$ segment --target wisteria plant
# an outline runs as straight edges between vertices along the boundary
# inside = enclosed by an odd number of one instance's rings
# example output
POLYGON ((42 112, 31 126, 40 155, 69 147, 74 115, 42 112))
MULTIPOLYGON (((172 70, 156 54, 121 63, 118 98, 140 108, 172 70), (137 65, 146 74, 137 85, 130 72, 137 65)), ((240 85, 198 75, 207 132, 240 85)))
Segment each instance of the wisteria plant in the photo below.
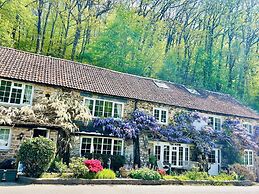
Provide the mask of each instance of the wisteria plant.
POLYGON ((150 116, 141 111, 137 110, 135 110, 131 115, 131 116, 128 120, 124 120, 111 118, 95 118, 93 121, 93 125, 97 132, 104 134, 107 134, 126 139, 133 139, 137 137, 140 133, 140 132, 145 130, 154 131, 158 131, 159 127, 159 126, 156 121, 156 119, 152 116, 150 116))

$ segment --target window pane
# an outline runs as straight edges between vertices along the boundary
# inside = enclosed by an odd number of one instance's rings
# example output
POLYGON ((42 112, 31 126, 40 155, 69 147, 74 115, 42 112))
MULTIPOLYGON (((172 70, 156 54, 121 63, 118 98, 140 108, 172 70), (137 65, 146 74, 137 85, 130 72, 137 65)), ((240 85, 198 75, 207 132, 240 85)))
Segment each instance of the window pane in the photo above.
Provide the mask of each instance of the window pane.
POLYGON ((213 129, 214 118, 213 117, 209 117, 209 120, 208 125, 212 127, 213 129))
POLYGON ((22 89, 12 88, 11 92, 11 96, 10 103, 18 104, 22 104, 21 103, 22 89))
POLYGON ((81 154, 83 157, 85 154, 86 153, 90 153, 91 151, 91 138, 82 138, 82 141, 81 154))
POLYGON ((216 163, 215 154, 215 150, 214 150, 209 154, 208 158, 208 162, 211 163, 216 163))
POLYGON ((248 151, 245 151, 244 154, 244 165, 248 165, 248 151))
POLYGON ((104 108, 104 117, 112 117, 112 109, 113 103, 111 102, 107 102, 106 100, 104 108))
POLYGON ((189 161, 189 149, 187 148, 185 148, 185 161, 189 161))
POLYGON ((103 154, 111 154, 112 143, 112 139, 110 139, 104 138, 103 141, 103 154))
POLYGON ((101 153, 102 145, 102 138, 94 138, 93 143, 94 149, 94 153, 101 153))
POLYGON ((32 86, 26 85, 25 84, 25 88, 23 100, 23 104, 30 104, 31 103, 32 93, 32 86))
POLYGON ((122 143, 122 141, 120 140, 114 140, 114 141, 113 155, 121 155, 122 143))
POLYGON ((103 117, 104 103, 104 101, 98 100, 96 100, 95 109, 95 111, 94 116, 99 117, 103 117))
POLYGON ((0 147, 4 147, 8 146, 8 142, 10 133, 10 129, 0 129, 0 147))
POLYGON ((177 147, 172 147, 172 160, 171 158, 172 162, 172 165, 175 166, 177 165, 177 147))
POLYGON ((161 110, 161 121, 162 123, 166 123, 167 121, 167 111, 161 110))
POLYGON ((178 162, 179 166, 182 166, 183 164, 183 147, 179 147, 179 161, 178 162))
POLYGON ((155 156, 157 159, 158 160, 162 159, 161 158, 161 146, 155 146, 155 156))
POLYGON ((169 152, 170 154, 169 146, 164 146, 164 161, 165 163, 169 163, 169 152))
POLYGON ((8 103, 11 89, 11 82, 7 81, 1 80, 0 85, 0 102, 4 102, 8 103))
POLYGON ((89 109, 92 116, 93 114, 93 112, 94 100, 90 99, 85 99, 85 104, 89 109))
POLYGON ((122 104, 119 104, 115 103, 114 106, 114 118, 121 118, 122 116, 122 104))
POLYGON ((159 119, 159 112, 161 112, 157 109, 155 109, 154 112, 154 116, 157 121, 161 121, 159 119))
POLYGON ((252 125, 248 125, 248 132, 251 134, 253 134, 253 129, 252 125))
POLYGON ((215 129, 216 131, 220 131, 221 129, 221 119, 217 118, 215 118, 215 129))
POLYGON ((253 165, 253 153, 254 152, 250 151, 247 153, 249 154, 248 157, 248 163, 249 165, 253 165))

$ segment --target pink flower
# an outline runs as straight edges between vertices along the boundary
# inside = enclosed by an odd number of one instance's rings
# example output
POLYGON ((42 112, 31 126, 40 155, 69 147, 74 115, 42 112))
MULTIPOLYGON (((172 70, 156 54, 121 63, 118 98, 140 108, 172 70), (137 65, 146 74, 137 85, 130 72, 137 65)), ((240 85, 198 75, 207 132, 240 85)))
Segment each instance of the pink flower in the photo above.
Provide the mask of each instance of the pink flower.
POLYGON ((85 160, 84 163, 86 165, 90 172, 96 173, 102 170, 103 170, 103 168, 100 161, 98 160, 90 159, 92 160, 85 160))

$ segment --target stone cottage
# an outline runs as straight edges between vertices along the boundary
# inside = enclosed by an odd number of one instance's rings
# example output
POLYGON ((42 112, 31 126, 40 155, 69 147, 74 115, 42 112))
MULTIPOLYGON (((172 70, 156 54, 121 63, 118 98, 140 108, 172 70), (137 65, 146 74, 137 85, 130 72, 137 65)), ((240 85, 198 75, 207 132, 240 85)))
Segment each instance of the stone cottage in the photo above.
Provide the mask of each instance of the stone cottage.
MULTIPOLYGON (((180 110, 185 110, 196 111, 210 118, 210 124, 214 130, 221 130, 221 126, 224 120, 230 117, 239 119, 247 129, 247 133, 254 134, 254 126, 259 125, 259 114, 241 104, 229 95, 205 90, 198 90, 189 88, 183 85, 175 84, 170 82, 132 75, 76 62, 35 54, 4 47, 0 47, 0 106, 10 107, 11 106, 20 107, 33 105, 37 99, 43 96, 51 96, 55 91, 60 90, 73 91, 80 94, 80 100, 87 106, 88 106, 93 117, 110 117, 118 119, 127 118, 136 108, 148 114, 154 116, 159 124, 163 125, 167 125, 172 121, 174 114, 180 110)), ((132 141, 126 141, 121 138, 106 136, 96 133, 85 131, 79 131, 75 133, 73 147, 71 151, 71 155, 82 156, 86 153, 96 153, 116 155, 124 155, 128 161, 132 161, 134 157, 133 146, 132 141)), ((56 141, 58 132, 58 127, 45 125, 40 126, 30 123, 22 123, 18 122, 10 126, 6 125, 0 126, 0 160, 10 157, 14 157, 17 152, 20 143, 24 138, 28 138, 42 136, 48 137, 56 141)), ((150 155, 154 155, 159 161, 170 163, 172 167, 179 168, 184 168, 191 163, 191 144, 171 143, 164 141, 154 141, 144 136, 140 138, 140 151, 142 165, 146 163, 150 155)), ((221 162, 221 153, 220 149, 214 149, 210 159, 211 165, 210 174, 216 174, 219 170, 221 162)), ((253 150, 244 150, 244 165, 253 168, 256 154, 253 150)), ((209 123, 199 123, 196 127, 200 127, 209 123)))

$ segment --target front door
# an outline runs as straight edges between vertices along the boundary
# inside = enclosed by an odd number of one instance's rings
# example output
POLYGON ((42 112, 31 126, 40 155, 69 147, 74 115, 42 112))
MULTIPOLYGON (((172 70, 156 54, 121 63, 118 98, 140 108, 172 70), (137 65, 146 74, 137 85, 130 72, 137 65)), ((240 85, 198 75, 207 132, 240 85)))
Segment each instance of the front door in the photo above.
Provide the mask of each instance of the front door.
POLYGON ((209 168, 209 172, 208 170, 209 175, 218 175, 220 170, 221 162, 221 150, 219 149, 213 149, 211 153, 208 158, 209 166, 208 164, 209 168))

